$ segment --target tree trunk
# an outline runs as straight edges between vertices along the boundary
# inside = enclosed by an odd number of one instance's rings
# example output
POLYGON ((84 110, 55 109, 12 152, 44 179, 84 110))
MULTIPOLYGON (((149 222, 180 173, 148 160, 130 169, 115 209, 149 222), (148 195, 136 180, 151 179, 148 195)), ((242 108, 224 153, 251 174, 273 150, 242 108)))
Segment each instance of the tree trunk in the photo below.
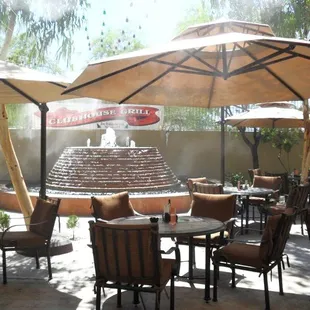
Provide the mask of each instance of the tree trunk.
POLYGON ((253 169, 255 169, 259 168, 259 164, 258 149, 257 144, 256 146, 255 144, 251 146, 252 162, 253 169))
POLYGON ((253 169, 259 168, 258 145, 259 146, 260 141, 261 137, 261 133, 255 128, 253 133, 253 137, 254 143, 253 143, 249 140, 245 134, 245 128, 238 128, 240 133, 243 140, 250 149, 251 150, 252 160, 253 169))
POLYGON ((10 11, 9 16, 8 25, 6 30, 5 37, 3 45, 1 49, 0 58, 0 60, 6 60, 7 58, 8 53, 10 44, 12 39, 13 34, 16 22, 16 13, 12 11, 10 11))
MULTIPOLYGON (((1 111, 0 116, 0 142, 2 149, 7 165, 8 169, 14 189, 16 193, 17 198, 20 208, 22 212, 25 217, 29 217, 33 212, 33 208, 31 200, 27 190, 17 158, 14 150, 9 131, 8 126, 7 115, 5 105, 1 104, 0 107, 1 111)), ((25 224, 29 224, 30 218, 25 219, 25 224)))
POLYGON ((301 179, 301 183, 304 184, 308 183, 308 176, 309 164, 310 144, 310 130, 309 111, 309 107, 308 100, 304 100, 303 107, 304 127, 304 142, 303 149, 302 168, 301 179))

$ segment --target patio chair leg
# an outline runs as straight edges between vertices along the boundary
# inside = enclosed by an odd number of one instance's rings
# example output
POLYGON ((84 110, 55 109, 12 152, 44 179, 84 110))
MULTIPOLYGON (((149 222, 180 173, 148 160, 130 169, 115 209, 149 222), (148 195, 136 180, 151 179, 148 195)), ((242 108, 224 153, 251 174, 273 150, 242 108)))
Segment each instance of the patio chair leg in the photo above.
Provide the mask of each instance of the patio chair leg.
POLYGON ((121 289, 118 288, 117 291, 117 308, 121 308, 122 307, 121 296, 121 289))
POLYGON ((268 278, 267 273, 263 273, 264 281, 264 285, 265 301, 265 310, 270 310, 270 304, 269 295, 268 282, 268 278))
MULTIPOLYGON (((134 291, 133 294, 133 303, 134 305, 138 305, 140 303, 139 298, 139 296, 138 291, 134 291)), ((138 287, 138 285, 134 285, 134 287, 138 287)))
POLYGON ((283 285, 282 272, 281 262, 279 262, 278 265, 278 271, 279 287, 279 293, 280 295, 284 295, 283 289, 283 285))
POLYGON ((235 280, 235 268, 233 267, 231 268, 232 272, 232 276, 231 274, 232 278, 232 282, 231 287, 234 288, 236 287, 235 280))
POLYGON ((50 252, 49 248, 46 249, 47 253, 47 258, 48 268, 49 280, 53 279, 52 278, 52 270, 51 265, 50 252))
POLYGON ((214 266, 213 270, 214 268, 213 275, 213 302, 217 302, 218 301, 217 296, 217 283, 218 279, 219 267, 215 262, 213 265, 214 266))
POLYGON ((160 292, 156 292, 155 305, 155 310, 159 310, 160 308, 160 296, 161 298, 160 294, 161 296, 160 292))
POLYGON ((37 249, 35 252, 36 265, 36 269, 40 269, 40 265, 38 251, 37 249))
POLYGON ((100 310, 101 308, 101 287, 99 286, 97 286, 96 295, 96 310, 100 310))
POLYGON ((172 275, 170 281, 170 310, 174 310, 175 294, 174 279, 174 275, 172 275))
POLYGON ((2 257, 3 273, 3 284, 7 284, 7 279, 6 264, 6 253, 4 249, 2 249, 2 257))

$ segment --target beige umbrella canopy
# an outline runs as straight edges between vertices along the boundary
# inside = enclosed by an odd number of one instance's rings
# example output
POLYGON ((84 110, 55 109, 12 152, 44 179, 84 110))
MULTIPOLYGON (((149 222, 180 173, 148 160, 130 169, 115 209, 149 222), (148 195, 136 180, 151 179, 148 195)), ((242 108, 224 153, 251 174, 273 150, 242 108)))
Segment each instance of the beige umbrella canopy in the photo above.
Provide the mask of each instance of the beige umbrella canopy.
POLYGON ((262 24, 242 21, 234 20, 224 20, 220 19, 222 20, 215 21, 208 23, 193 25, 189 27, 172 40, 189 39, 210 36, 219 35, 217 34, 236 32, 241 33, 258 35, 267 36, 275 36, 270 26, 266 24, 262 24))
POLYGON ((11 63, 3 61, 0 61, 0 104, 21 103, 33 103, 37 104, 72 98, 75 96, 65 96, 61 95, 62 92, 66 87, 71 82, 63 77, 45 73, 21 67, 11 63))
POLYGON ((225 119, 225 123, 232 126, 239 127, 253 127, 276 128, 298 128, 304 126, 304 122, 303 115, 302 111, 295 109, 293 105, 285 102, 276 102, 274 103, 270 103, 258 104, 257 107, 250 110, 246 112, 240 113, 225 119))
POLYGON ((273 37, 268 37, 237 33, 228 33, 215 36, 177 41, 173 41, 163 45, 130 53, 108 58, 89 64, 79 77, 72 83, 64 93, 107 100, 120 103, 165 105, 174 106, 218 107, 231 105, 283 100, 303 100, 310 97, 309 77, 310 67, 310 42, 306 41, 273 37))
POLYGON ((0 107, 1 111, 0 116, 0 142, 16 194, 21 210, 26 217, 32 214, 32 205, 13 146, 9 132, 5 104, 33 103, 37 105, 41 112, 41 185, 40 196, 45 197, 46 161, 46 114, 48 110, 46 102, 72 98, 74 96, 64 96, 60 94, 65 89, 69 82, 64 78, 21 67, 4 61, 0 61, 0 107))

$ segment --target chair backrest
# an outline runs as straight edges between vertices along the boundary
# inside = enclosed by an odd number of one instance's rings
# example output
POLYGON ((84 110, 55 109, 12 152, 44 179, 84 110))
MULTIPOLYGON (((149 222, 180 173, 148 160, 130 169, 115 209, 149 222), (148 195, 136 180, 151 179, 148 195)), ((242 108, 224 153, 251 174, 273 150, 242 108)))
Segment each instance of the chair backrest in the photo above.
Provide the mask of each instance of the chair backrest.
POLYGON ((223 194, 223 185, 221 184, 212 184, 197 182, 195 182, 193 188, 193 192, 203 193, 210 194, 223 194))
POLYGON ((115 219, 115 218, 133 216, 134 214, 134 210, 132 205, 129 199, 129 195, 127 191, 123 192, 110 195, 97 197, 93 196, 91 198, 91 207, 93 210, 93 216, 97 219, 99 218, 107 221, 115 219))
POLYGON ((279 191, 281 187, 282 182, 282 178, 278 176, 259 176, 255 175, 253 181, 253 187, 260 187, 274 190, 275 192, 272 196, 278 200, 279 198, 279 191))
POLYGON ((227 221, 235 217, 236 213, 236 196, 232 195, 222 194, 211 194, 197 193, 193 192, 193 199, 191 205, 191 216, 197 216, 213 218, 223 222, 227 221))
POLYGON ((30 231, 45 237, 49 241, 53 232, 54 226, 58 211, 61 199, 55 199, 45 198, 47 199, 38 198, 33 212, 30 219, 30 231), (41 224, 35 225, 37 223, 41 224))
POLYGON ((292 209, 286 209, 285 213, 268 217, 261 241, 259 252, 260 257, 263 262, 266 266, 273 261, 281 259, 287 241, 289 237, 290 230, 295 217, 295 211, 292 209))
POLYGON ((297 214, 301 210, 306 207, 305 206, 310 192, 310 184, 299 184, 301 185, 296 185, 291 187, 286 203, 286 207, 289 208, 295 208, 297 214))
POLYGON ((201 183, 208 183, 206 177, 201 177, 197 178, 188 178, 186 184, 190 195, 191 197, 194 189, 194 183, 198 182, 201 183))
POLYGON ((158 224, 154 223, 138 225, 127 225, 111 224, 107 223, 90 221, 90 231, 96 274, 96 278, 106 281, 114 281, 122 283, 139 284, 149 284, 160 285, 160 275, 161 265, 160 246, 158 232, 158 224))
POLYGON ((257 169, 248 169, 248 173, 250 178, 250 182, 254 183, 253 182, 253 180, 255 175, 262 176, 262 172, 260 168, 255 168, 257 169))
POLYGON ((288 194, 289 192, 289 183, 288 174, 287 172, 281 173, 276 173, 266 172, 265 170, 265 176, 276 176, 281 177, 282 181, 281 185, 280 192, 281 195, 288 194))

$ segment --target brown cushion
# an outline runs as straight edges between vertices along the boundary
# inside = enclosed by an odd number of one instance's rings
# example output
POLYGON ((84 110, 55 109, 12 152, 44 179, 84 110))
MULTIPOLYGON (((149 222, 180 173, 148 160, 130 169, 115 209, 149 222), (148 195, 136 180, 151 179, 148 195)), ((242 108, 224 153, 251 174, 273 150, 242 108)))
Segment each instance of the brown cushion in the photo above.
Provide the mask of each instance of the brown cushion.
POLYGON ((223 194, 223 188, 222 184, 210 184, 198 182, 194 182, 193 186, 195 192, 211 194, 223 194))
POLYGON ((217 261, 226 261, 234 264, 238 264, 258 268, 262 268, 262 261, 260 257, 260 247, 256 245, 235 242, 229 244, 218 250, 214 252, 214 259, 217 261))
POLYGON ((275 176, 276 177, 270 176, 254 176, 253 185, 253 187, 260 187, 267 188, 275 190, 279 190, 279 189, 281 185, 282 181, 281 177, 275 176))
POLYGON ((281 214, 277 215, 269 216, 262 236, 259 253, 261 260, 266 264, 270 263, 269 262, 269 258, 273 249, 273 236, 277 226, 281 218, 281 214))
MULTIPOLYGON (((30 248, 34 247, 43 246, 45 245, 45 237, 41 236, 30 231, 14 231, 10 232, 6 232, 4 237, 3 242, 0 246, 6 246, 4 247, 12 246, 18 248, 30 248)), ((0 243, 2 239, 2 233, 0 233, 0 243)))
MULTIPOLYGON (((205 235, 202 235, 198 236, 194 236, 192 241, 195 246, 205 246, 205 235)), ((211 247, 214 245, 218 245, 220 241, 220 236, 221 232, 217 232, 210 235, 211 247)), ((185 245, 188 245, 188 237, 184 236, 179 236, 181 237, 177 237, 177 243, 185 245)), ((227 239, 231 236, 230 235, 228 231, 224 231, 223 236, 223 238, 227 239)))
POLYGON ((53 231, 54 225, 58 210, 58 206, 57 202, 54 202, 38 198, 33 212, 31 216, 30 225, 31 223, 29 230, 34 233, 41 235, 48 239, 51 237, 53 231), (43 223, 38 225, 32 225, 37 223, 43 223))
POLYGON ((284 212, 286 209, 286 205, 278 204, 274 206, 270 206, 268 209, 269 213, 272 215, 276 215, 284 213, 284 212))
POLYGON ((107 221, 115 219, 115 218, 133 216, 134 212, 131 202, 129 201, 129 197, 128 192, 123 192, 115 194, 109 196, 91 197, 92 203, 92 207, 94 211, 94 215, 96 218, 100 218, 107 221))
POLYGON ((198 178, 188 178, 187 181, 187 186, 189 191, 192 192, 194 188, 193 184, 196 182, 203 183, 208 183, 206 177, 202 177, 198 178))
POLYGON ((227 221, 234 217, 235 213, 235 204, 236 198, 234 195, 218 194, 193 193, 193 199, 191 205, 191 216, 197 216, 213 218, 223 222, 227 221))

